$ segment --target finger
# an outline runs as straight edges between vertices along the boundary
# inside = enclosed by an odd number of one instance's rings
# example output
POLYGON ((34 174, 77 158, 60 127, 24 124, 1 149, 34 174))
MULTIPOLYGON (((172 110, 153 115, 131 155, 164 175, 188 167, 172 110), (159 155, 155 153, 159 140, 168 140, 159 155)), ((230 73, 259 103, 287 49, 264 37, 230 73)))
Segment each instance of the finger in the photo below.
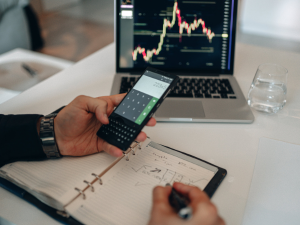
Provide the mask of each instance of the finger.
POLYGON ((153 213, 157 214, 157 213, 161 214, 172 213, 173 211, 173 210, 169 203, 169 196, 171 192, 171 187, 164 187, 158 186, 153 189, 153 213))
POLYGON ((127 94, 125 93, 121 94, 120 94, 108 96, 99 97, 101 100, 101 98, 107 100, 108 100, 112 103, 114 107, 118 106, 125 96, 127 94))
POLYGON ((139 134, 135 140, 135 141, 140 142, 144 142, 147 138, 146 132, 145 134, 143 131, 139 133, 139 134))
MULTIPOLYGON (((135 140, 135 141, 142 142, 146 140, 147 138, 147 136, 145 132, 141 131, 135 140)), ((148 121, 147 126, 155 126, 156 122, 157 121, 153 118, 152 118, 148 121)))
POLYGON ((174 183, 173 186, 177 191, 188 196, 191 202, 190 205, 192 207, 194 214, 192 220, 197 221, 205 221, 205 224, 214 224, 219 225, 218 221, 220 222, 223 220, 219 220, 219 218, 216 206, 212 204, 209 198, 206 193, 200 190, 199 188, 179 183, 174 183))
POLYGON ((106 152, 112 156, 117 157, 121 157, 123 155, 123 151, 118 148, 99 138, 101 147, 101 151, 102 150, 106 152))
POLYGON ((102 123, 104 124, 108 124, 109 122, 107 114, 107 107, 108 105, 107 101, 106 101, 102 99, 89 97, 87 96, 78 96, 75 100, 78 105, 83 108, 86 112, 90 112, 95 114, 97 119, 102 123))
POLYGON ((152 117, 151 119, 150 117, 150 119, 146 125, 147 126, 155 126, 156 124, 156 119, 152 117))
POLYGON ((123 99, 125 95, 126 94, 120 94, 116 95, 108 96, 98 97, 98 99, 100 99, 105 100, 108 104, 107 111, 107 115, 110 115, 113 111, 116 106, 118 106, 123 99))
POLYGON ((207 202, 210 203, 210 200, 206 193, 202 191, 197 187, 187 185, 177 182, 176 181, 173 185, 173 186, 176 190, 189 198, 191 202, 190 204, 194 211, 197 207, 199 203, 203 202, 207 202))

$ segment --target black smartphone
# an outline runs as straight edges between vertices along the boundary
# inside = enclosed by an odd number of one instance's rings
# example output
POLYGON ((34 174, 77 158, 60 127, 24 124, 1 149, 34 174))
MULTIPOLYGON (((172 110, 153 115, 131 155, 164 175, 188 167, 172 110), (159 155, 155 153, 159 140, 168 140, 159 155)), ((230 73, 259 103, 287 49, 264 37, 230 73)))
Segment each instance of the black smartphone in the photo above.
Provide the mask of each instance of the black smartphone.
POLYGON ((128 149, 137 136, 150 119, 161 104, 172 88, 178 81, 179 77, 153 68, 148 67, 140 77, 132 89, 127 94, 119 105, 115 109, 109 117, 109 124, 101 126, 97 133, 98 137, 119 148, 124 151, 128 149))

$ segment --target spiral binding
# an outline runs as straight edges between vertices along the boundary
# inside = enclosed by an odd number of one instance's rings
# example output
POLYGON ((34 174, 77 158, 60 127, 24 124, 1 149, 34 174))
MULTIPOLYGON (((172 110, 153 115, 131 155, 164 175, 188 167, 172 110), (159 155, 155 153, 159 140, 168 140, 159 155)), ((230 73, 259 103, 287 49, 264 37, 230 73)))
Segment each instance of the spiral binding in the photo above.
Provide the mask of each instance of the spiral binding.
POLYGON ((129 161, 129 157, 127 152, 126 154, 124 151, 124 154, 126 161, 129 161))
MULTIPOLYGON (((136 154, 135 149, 138 145, 138 147, 141 151, 141 143, 136 141, 135 140, 136 145, 132 146, 130 146, 130 153, 131 151, 133 156, 134 155, 136 154)), ((94 186, 91 184, 93 183, 91 183, 86 180, 82 181, 87 184, 91 189, 92 192, 96 191, 95 190, 94 186)), ((84 200, 86 199, 86 195, 85 195, 84 191, 83 191, 80 189, 76 187, 75 190, 79 192, 80 194, 81 195, 82 195, 84 200)), ((100 185, 103 185, 103 181, 102 180, 97 174, 93 173, 91 175, 98 179, 100 183, 100 185)), ((129 153, 124 152, 123 154, 124 154, 126 161, 129 161, 129 153)))
POLYGON ((76 186, 75 190, 79 192, 83 197, 84 201, 86 198, 86 196, 84 192, 78 188, 76 186))
POLYGON ((135 152, 134 147, 130 147, 131 150, 133 155, 135 155, 135 152))
MULTIPOLYGON (((137 145, 131 146, 129 148, 132 153, 132 155, 135 155, 136 154, 135 149, 138 145, 140 150, 141 150, 141 146, 140 142, 134 141, 136 144, 137 145)), ((124 152, 124 155, 126 159, 126 161, 129 161, 129 153, 124 152)))
POLYGON ((89 182, 85 180, 84 179, 84 183, 88 184, 91 189, 92 192, 94 192, 94 188, 93 185, 89 182))
POLYGON ((134 147, 138 146, 139 150, 141 150, 141 143, 136 141, 135 142, 137 145, 134 147))
POLYGON ((94 176, 99 180, 101 186, 102 185, 103 185, 102 179, 96 174, 94 173, 91 174, 94 176))

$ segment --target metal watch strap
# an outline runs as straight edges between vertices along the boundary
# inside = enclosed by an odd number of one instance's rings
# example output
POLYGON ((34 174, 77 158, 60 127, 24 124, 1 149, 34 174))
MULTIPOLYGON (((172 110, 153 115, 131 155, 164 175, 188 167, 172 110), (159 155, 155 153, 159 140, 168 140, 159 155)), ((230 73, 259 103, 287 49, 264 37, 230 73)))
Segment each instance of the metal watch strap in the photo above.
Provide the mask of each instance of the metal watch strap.
POLYGON ((42 144, 43 150, 47 157, 51 159, 60 158, 61 156, 58 149, 55 139, 54 126, 54 118, 55 118, 57 114, 49 114, 41 119, 40 128, 40 137, 42 144))

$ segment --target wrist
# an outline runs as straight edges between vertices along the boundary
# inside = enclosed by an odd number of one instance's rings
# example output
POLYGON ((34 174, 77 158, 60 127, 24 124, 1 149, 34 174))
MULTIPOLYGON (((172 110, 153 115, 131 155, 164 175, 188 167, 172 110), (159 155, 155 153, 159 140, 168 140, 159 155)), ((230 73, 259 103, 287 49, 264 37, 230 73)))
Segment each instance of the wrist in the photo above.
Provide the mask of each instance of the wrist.
POLYGON ((61 137, 60 133, 58 129, 57 123, 57 119, 55 116, 54 121, 54 131, 55 139, 57 147, 59 150, 60 155, 64 156, 68 155, 64 150, 63 146, 62 148, 63 145, 61 144, 61 140, 60 136, 61 137))

